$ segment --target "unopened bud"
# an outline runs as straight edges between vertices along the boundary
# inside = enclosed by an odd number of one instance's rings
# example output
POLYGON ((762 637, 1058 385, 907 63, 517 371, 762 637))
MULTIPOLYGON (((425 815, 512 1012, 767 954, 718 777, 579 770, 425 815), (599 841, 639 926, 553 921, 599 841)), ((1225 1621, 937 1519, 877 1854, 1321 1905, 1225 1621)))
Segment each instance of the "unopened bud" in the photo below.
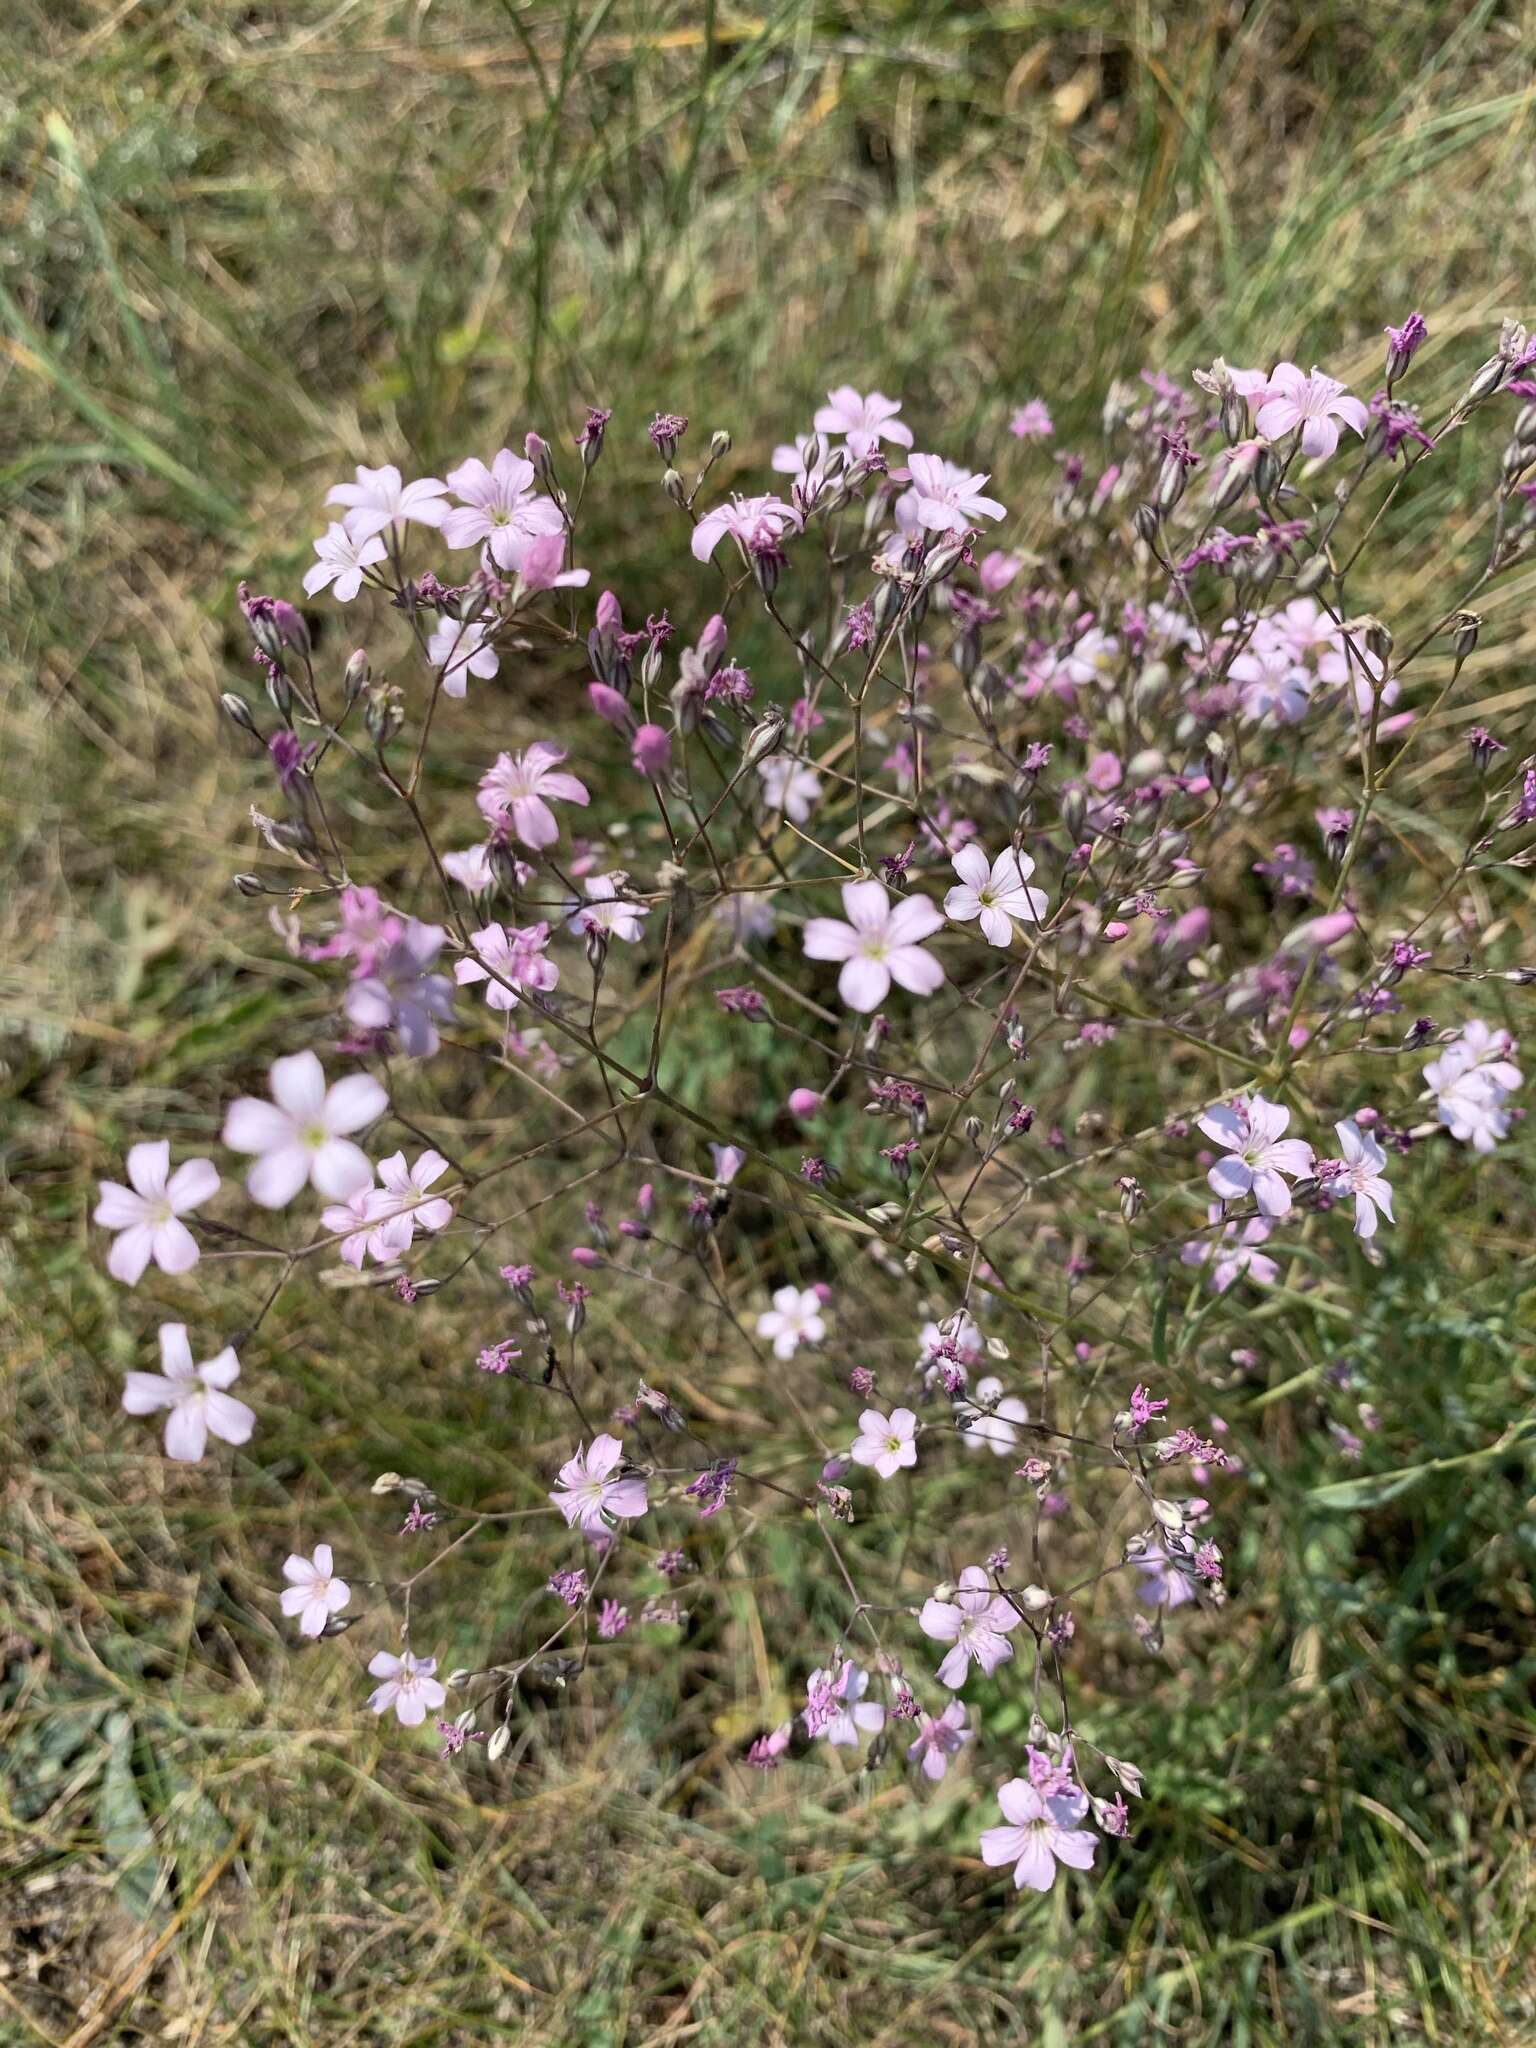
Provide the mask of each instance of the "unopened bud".
POLYGON ((676 503, 681 506, 685 505, 687 496, 685 483, 680 473, 670 466, 664 473, 662 480, 662 487, 668 496, 676 503))
POLYGON ((259 876, 246 872, 242 872, 232 876, 232 886, 245 897, 254 897, 271 892, 259 876))
POLYGON ((224 692, 220 698, 220 705, 226 716, 238 727, 260 740, 260 733, 250 709, 245 700, 235 692, 224 692))
POLYGON ((1332 573, 1332 566, 1326 554, 1319 552, 1311 557, 1298 573, 1294 581, 1294 588, 1297 595, 1310 596, 1320 589, 1332 573))
POLYGON ((1456 613, 1451 621, 1453 651, 1458 664, 1466 660, 1476 647, 1483 616, 1470 611, 1463 610, 1456 613))
POLYGON ((1156 545, 1162 516, 1155 505, 1143 503, 1137 506, 1133 515, 1133 524, 1138 537, 1150 547, 1156 545))
POLYGON ((1144 1189, 1135 1177, 1127 1175, 1120 1178, 1117 1183, 1122 1216, 1127 1225, 1134 1220, 1144 1203, 1144 1189))
POLYGON ((507 1722, 502 1722, 491 1735, 487 1743, 486 1750, 487 1762, 496 1763, 508 1748, 511 1738, 511 1730, 507 1722))
POLYGON ((349 658, 344 672, 343 687, 345 701, 350 705, 371 680, 371 668, 366 650, 356 649, 349 658))
POLYGON ((710 445, 712 459, 719 460, 731 451, 732 441, 730 433, 722 428, 712 432, 710 445))

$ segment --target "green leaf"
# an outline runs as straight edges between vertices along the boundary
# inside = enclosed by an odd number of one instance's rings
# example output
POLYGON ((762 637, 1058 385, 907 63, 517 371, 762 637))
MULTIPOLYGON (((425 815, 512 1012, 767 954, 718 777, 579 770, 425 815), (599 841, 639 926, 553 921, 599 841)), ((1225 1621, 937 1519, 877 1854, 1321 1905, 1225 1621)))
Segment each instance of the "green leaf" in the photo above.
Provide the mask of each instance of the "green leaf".
POLYGON ((103 1855, 114 1870, 114 1886, 121 1904, 141 1922, 161 1918, 164 1912, 155 1839, 138 1790, 133 1760, 134 1726, 128 1713, 116 1713, 109 1720, 104 1731, 108 1747, 108 1758, 98 1803, 98 1823, 101 1831, 103 1855))

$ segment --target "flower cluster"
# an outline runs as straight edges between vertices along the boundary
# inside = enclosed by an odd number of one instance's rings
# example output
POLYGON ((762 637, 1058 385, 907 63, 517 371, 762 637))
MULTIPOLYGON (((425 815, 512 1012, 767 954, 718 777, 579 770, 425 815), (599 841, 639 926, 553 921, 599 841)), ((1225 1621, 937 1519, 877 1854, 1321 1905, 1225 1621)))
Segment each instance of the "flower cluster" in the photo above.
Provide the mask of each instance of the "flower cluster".
MULTIPOLYGON (((1511 1030, 1463 1003, 1403 1028, 1404 993, 1536 980, 1488 943, 1473 961, 1472 876, 1527 860, 1536 766, 1476 725, 1442 793, 1448 815, 1403 863, 1399 767, 1451 708, 1482 623, 1464 604, 1536 545, 1536 408, 1510 414, 1477 575, 1399 630, 1358 604, 1356 559, 1400 477, 1497 406, 1526 339, 1512 331, 1425 429, 1395 393, 1427 340, 1420 315, 1389 329, 1384 389, 1368 401, 1319 369, 1210 367, 1111 391, 1100 458, 1057 448, 1056 415, 1036 396, 999 422, 997 460, 939 453, 905 402, 840 383, 758 471, 717 432, 693 460, 682 413, 629 423, 672 534, 673 579, 587 598, 583 509, 625 413, 593 406, 558 454, 540 434, 411 482, 391 463, 337 485, 302 591, 366 614, 369 642, 333 674, 292 601, 241 593, 264 691, 224 699, 280 814, 253 813, 263 866, 235 878, 304 982, 265 1082, 221 1089, 223 1145, 244 1178, 145 1138, 96 1206, 109 1273, 126 1287, 185 1288, 207 1249, 238 1247, 227 1282, 276 1264, 253 1304, 213 1300, 275 1403, 266 1317, 300 1277, 399 1331, 388 1370, 407 1387, 429 1336, 435 1382, 502 1419, 486 1441, 508 1483, 463 1500, 451 1445, 431 1475, 375 1478, 412 1565, 366 1581, 332 1539, 272 1560, 280 1614, 376 1680, 368 1701, 473 1771, 500 1767, 530 1689, 554 1698, 664 1655, 763 1540, 804 1544, 818 1592, 784 1619, 775 1661, 799 1660, 805 1703, 765 1698, 748 1765, 907 1772, 913 1796, 950 1798, 976 1772, 995 1785, 1003 1823, 977 1830, 982 1860, 1040 1892, 1126 1832, 1142 1772, 1089 1742, 1074 1707, 1079 1637, 1101 1626, 1155 1658, 1169 1625, 1219 1629, 1231 1602, 1220 1536, 1241 1514, 1245 1467, 1223 1407, 1268 1370, 1243 1308, 1368 1287, 1409 1236, 1426 1157, 1470 1171, 1521 1115, 1511 1030), (540 1548, 526 1600, 479 1598, 462 1661, 442 1674, 410 1632, 469 1633, 448 1602, 429 1625, 427 1576, 494 1556, 509 1527, 540 1548)), ((185 1322, 164 1322, 158 1372, 130 1372, 123 1407, 165 1414, 165 1454, 183 1463, 254 1436, 234 1347, 195 1365, 185 1322)))

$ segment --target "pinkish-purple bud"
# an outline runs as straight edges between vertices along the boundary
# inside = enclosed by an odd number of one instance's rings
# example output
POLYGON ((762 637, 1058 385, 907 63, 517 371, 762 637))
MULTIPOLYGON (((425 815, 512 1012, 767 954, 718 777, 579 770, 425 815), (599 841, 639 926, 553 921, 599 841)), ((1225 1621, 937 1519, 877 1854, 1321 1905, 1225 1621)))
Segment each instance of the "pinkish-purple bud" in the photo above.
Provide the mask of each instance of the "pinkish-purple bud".
POLYGON ((588 687, 589 701, 597 714, 621 733, 630 734, 634 729, 634 718, 626 700, 619 692, 603 682, 593 680, 588 687))
POLYGON ((571 1248, 569 1255, 571 1261, 579 1266, 590 1269, 598 1267, 601 1263, 601 1256, 594 1248, 584 1245, 578 1245, 571 1248))
POLYGON ((653 1183, 643 1183, 638 1191, 635 1203, 636 1210, 642 1218, 648 1220, 654 1212, 655 1202, 655 1193, 653 1183))
POLYGON ((716 614, 707 622, 699 637, 695 651, 699 661, 708 675, 713 675, 718 668, 725 652, 729 630, 723 616, 716 614))
POLYGON ((622 612, 619 601, 613 592, 605 590, 598 599, 596 610, 596 626, 599 633, 616 635, 623 630, 622 612))
POLYGON ((1121 920, 1113 920, 1108 922, 1103 926, 1101 935, 1106 942, 1116 942, 1125 938, 1129 931, 1129 925, 1121 920))
POLYGON ((653 723, 648 723, 639 727, 633 736, 632 759, 636 772, 653 781, 658 780, 670 770, 672 755, 671 735, 662 727, 653 723))
POLYGON ((824 1306, 830 1303, 832 1291, 828 1283, 822 1282, 815 1282, 812 1290, 816 1295, 820 1303, 824 1306))
POLYGON ((788 1106, 792 1114, 800 1119, 808 1119, 816 1114, 822 1105, 822 1097, 818 1091, 807 1087, 800 1087, 792 1091, 788 1098, 788 1106))

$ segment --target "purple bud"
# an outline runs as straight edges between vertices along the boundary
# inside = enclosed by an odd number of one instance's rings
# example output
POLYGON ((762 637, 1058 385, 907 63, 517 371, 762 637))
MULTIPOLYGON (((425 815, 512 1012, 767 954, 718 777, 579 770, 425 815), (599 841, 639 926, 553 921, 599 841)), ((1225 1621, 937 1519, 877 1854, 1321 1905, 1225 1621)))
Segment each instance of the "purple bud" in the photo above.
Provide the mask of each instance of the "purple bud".
POLYGON ((633 736, 632 759, 636 772, 653 781, 658 780, 670 770, 672 755, 671 735, 661 726, 650 722, 639 727, 633 736))
POLYGON ((594 711, 618 731, 627 735, 634 731, 634 718, 627 702, 619 692, 603 682, 594 681, 588 685, 589 700, 594 711))

